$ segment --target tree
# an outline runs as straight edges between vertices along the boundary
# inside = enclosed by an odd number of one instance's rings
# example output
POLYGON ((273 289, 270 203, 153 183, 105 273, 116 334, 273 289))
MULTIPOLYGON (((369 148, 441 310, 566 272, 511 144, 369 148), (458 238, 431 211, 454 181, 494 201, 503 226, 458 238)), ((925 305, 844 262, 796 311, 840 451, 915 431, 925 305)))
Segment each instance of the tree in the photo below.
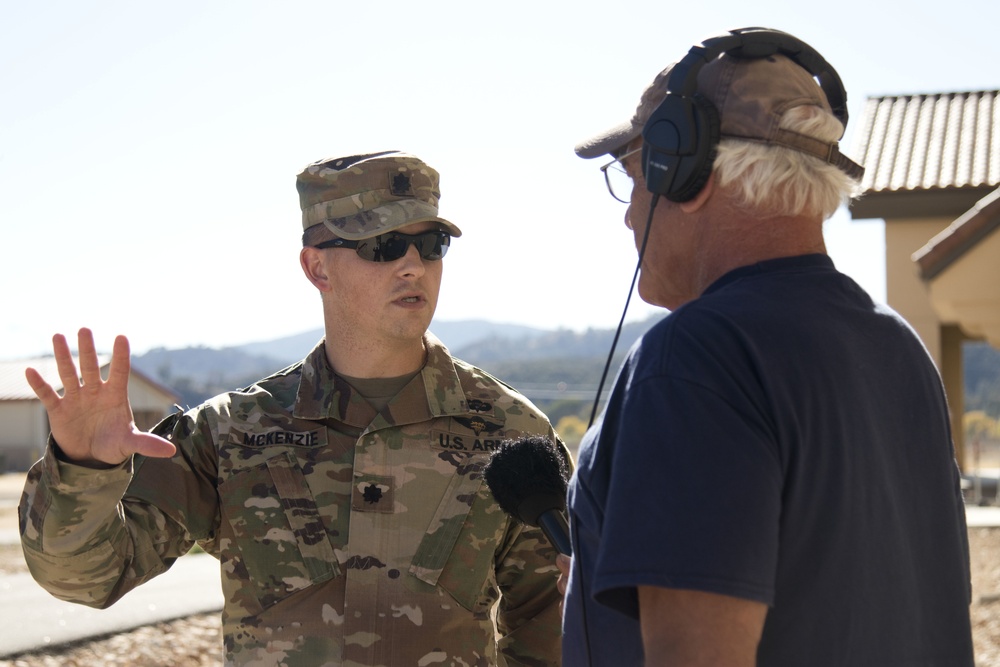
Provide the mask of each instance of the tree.
POLYGON ((559 436, 571 451, 575 453, 578 449, 581 441, 587 429, 587 423, 577 415, 566 415, 560 419, 554 427, 559 436))
POLYGON ((963 416, 963 425, 967 441, 971 441, 977 437, 987 439, 996 439, 1000 438, 1000 420, 995 419, 981 410, 967 411, 963 416))

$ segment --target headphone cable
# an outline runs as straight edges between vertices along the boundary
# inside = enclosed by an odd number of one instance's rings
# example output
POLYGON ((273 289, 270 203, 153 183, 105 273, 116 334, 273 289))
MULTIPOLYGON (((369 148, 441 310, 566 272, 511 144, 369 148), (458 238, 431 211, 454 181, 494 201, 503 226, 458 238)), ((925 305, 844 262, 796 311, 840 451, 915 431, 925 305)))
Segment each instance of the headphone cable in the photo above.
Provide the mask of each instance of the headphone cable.
POLYGON ((652 222, 653 213, 660 197, 659 193, 654 193, 652 199, 642 242, 640 247, 638 259, 622 314, 616 330, 608 356, 605 363, 588 423, 588 430, 593 424, 597 413, 597 409, 600 402, 601 395, 620 336, 628 310, 632 294, 635 289, 646 250, 652 222))
MULTIPOLYGON (((642 242, 640 246, 638 260, 623 310, 600 381, 588 425, 588 430, 593 425, 602 391, 620 335, 631 298, 637 282, 649 238, 653 214, 659 199, 660 194, 654 193, 652 199, 642 242)), ((583 630, 588 666, 593 667, 589 635, 589 626, 587 612, 587 595, 582 570, 581 555, 575 548, 571 567, 580 569, 576 579, 579 584, 583 630)), ((570 512, 570 522, 573 527, 572 532, 579 535, 578 524, 578 517, 570 512)))

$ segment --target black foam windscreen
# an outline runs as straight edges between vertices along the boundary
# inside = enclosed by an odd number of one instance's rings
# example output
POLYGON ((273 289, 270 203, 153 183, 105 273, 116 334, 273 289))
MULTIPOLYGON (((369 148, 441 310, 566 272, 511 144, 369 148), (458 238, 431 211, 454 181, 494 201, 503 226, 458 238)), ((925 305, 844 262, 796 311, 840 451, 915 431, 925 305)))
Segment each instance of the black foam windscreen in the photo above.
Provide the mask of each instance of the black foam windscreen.
POLYGON ((503 442, 493 453, 484 471, 484 478, 498 504, 504 512, 529 525, 537 526, 539 517, 544 511, 554 509, 560 511, 565 510, 569 468, 563 454, 548 437, 531 436, 503 442))
POLYGON ((552 545, 561 554, 572 555, 572 547, 568 524, 564 515, 569 471, 568 464, 562 451, 555 446, 548 437, 528 436, 502 443, 493 453, 484 471, 484 478, 498 504, 504 512, 525 524, 539 527, 552 545))

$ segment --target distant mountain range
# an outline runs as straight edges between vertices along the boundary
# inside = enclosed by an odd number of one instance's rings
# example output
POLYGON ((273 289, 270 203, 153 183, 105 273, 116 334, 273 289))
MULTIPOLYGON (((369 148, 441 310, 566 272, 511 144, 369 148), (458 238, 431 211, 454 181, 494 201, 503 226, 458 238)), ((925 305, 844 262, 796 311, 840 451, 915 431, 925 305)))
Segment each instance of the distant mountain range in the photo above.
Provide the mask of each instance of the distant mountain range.
MULTIPOLYGON (((581 333, 564 329, 552 330, 480 320, 434 321, 429 329, 459 358, 483 368, 512 384, 592 386, 596 387, 615 333, 613 329, 590 329, 581 333)), ((178 349, 156 348, 132 358, 133 367, 181 394, 184 405, 194 405, 217 393, 246 385, 301 360, 324 336, 321 328, 278 339, 223 348, 191 347, 178 349)), ((640 335, 663 316, 655 316, 644 321, 624 325, 616 350, 616 359, 620 359, 640 335)))
MULTIPOLYGON (((476 320, 433 322, 430 330, 446 344, 455 356, 480 367, 520 389, 533 400, 592 397, 599 383, 615 333, 613 329, 592 329, 582 332, 560 329, 554 330, 476 320)), ((180 394, 184 405, 192 406, 220 392, 247 385, 303 359, 323 336, 322 328, 279 339, 223 348, 191 347, 179 349, 156 348, 132 358, 134 367, 180 394)), ((990 414, 1000 414, 1000 352, 984 343, 969 342, 965 346, 965 411, 983 410, 990 414)), ((624 355, 641 334, 660 319, 662 315, 624 325, 610 369, 612 376, 624 355)))
MULTIPOLYGON (((514 340, 523 340, 548 334, 548 330, 513 324, 501 324, 480 320, 465 320, 463 321, 435 321, 429 329, 453 351, 479 341, 494 338, 514 340)), ((237 349, 249 355, 284 360, 289 364, 304 358, 308 353, 324 335, 322 327, 303 333, 270 341, 246 344, 230 349, 237 349)))

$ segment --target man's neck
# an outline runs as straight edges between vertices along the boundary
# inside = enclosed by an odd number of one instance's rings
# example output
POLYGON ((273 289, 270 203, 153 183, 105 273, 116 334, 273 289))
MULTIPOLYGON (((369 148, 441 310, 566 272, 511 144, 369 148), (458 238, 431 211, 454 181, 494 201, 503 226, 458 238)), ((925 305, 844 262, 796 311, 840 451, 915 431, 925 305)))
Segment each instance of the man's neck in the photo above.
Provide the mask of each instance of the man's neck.
POLYGON ((765 218, 743 217, 733 210, 716 229, 718 236, 703 248, 703 260, 701 267, 704 273, 699 277, 701 292, 718 278, 734 269, 772 259, 812 254, 825 254, 826 250, 822 232, 822 221, 805 216, 765 218))
POLYGON ((357 378, 387 378, 404 376, 416 372, 424 365, 426 352, 423 341, 419 340, 408 344, 391 346, 367 345, 365 341, 348 341, 328 334, 326 340, 326 352, 328 361, 335 372, 341 375, 357 378))
POLYGON ((772 259, 813 254, 827 254, 822 234, 822 223, 805 217, 758 219, 741 216, 735 211, 726 216, 721 216, 710 222, 704 219, 700 221, 703 231, 692 250, 692 256, 697 258, 684 278, 687 282, 678 282, 668 297, 655 303, 673 310, 701 295, 715 281, 732 270, 772 259))

